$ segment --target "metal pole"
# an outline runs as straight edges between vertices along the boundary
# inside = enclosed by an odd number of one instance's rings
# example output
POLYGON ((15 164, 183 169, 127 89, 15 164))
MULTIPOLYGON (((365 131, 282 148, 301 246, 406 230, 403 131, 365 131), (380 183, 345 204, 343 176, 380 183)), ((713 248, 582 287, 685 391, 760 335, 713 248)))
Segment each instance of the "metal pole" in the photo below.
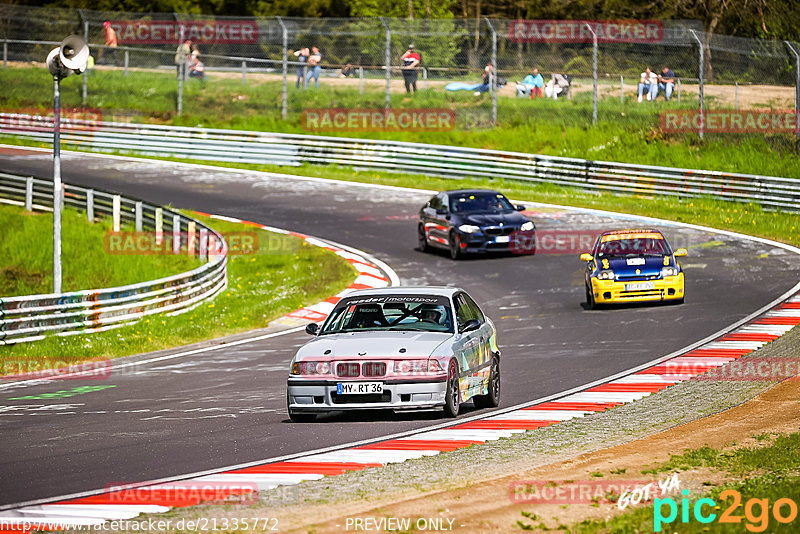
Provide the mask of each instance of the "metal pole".
POLYGON ((796 147, 796 151, 800 154, 800 123, 797 122, 800 117, 800 55, 788 41, 784 41, 784 42, 795 57, 796 62, 795 65, 795 73, 796 77, 795 84, 795 98, 794 102, 796 147))
POLYGON ((704 137, 704 78, 703 80, 704 72, 704 49, 701 41, 697 36, 695 30, 690 30, 690 32, 697 43, 699 48, 699 66, 698 70, 699 76, 699 96, 700 118, 699 136, 702 140, 704 137))
POLYGON ((186 58, 184 57, 183 46, 185 40, 184 35, 185 30, 182 24, 179 31, 179 66, 177 106, 177 115, 181 117, 182 111, 183 89, 183 85, 185 74, 186 62, 186 58))
POLYGON ((620 75, 620 103, 622 104, 624 100, 624 79, 622 75, 620 75))
POLYGON ((597 74, 598 62, 598 39, 596 34, 590 24, 585 24, 586 28, 590 31, 593 37, 593 111, 592 113, 593 125, 597 125, 598 105, 598 78, 597 74))
POLYGON ((497 126, 497 83, 496 83, 498 67, 497 62, 497 34, 490 20, 487 17, 486 21, 489 28, 492 33, 492 72, 490 78, 490 89, 492 93, 492 125, 497 126))
POLYGON ((738 82, 739 81, 735 82, 735 109, 739 110, 738 109, 738 93, 739 89, 738 82))
POLYGON ((359 95, 363 94, 363 67, 359 66, 359 95))
POLYGON ((680 105, 681 102, 681 91, 682 91, 681 87, 681 83, 680 79, 677 79, 676 82, 678 96, 677 100, 680 105))
POLYGON ((241 81, 242 85, 246 85, 246 69, 247 71, 246 61, 242 61, 241 64, 241 81))
POLYGON ((128 76, 129 60, 129 50, 126 49, 124 52, 124 76, 126 77, 128 76))
POLYGON ((427 85, 428 80, 427 69, 426 67, 422 67, 423 79, 423 88, 425 91, 428 87, 428 83, 427 85))
POLYGON ((282 29, 282 54, 283 58, 282 63, 282 109, 281 114, 283 120, 287 117, 288 101, 287 75, 288 71, 288 31, 282 20, 278 15, 277 19, 282 29))
POLYGON ((7 67, 8 49, 8 44, 7 40, 4 40, 3 45, 3 67, 4 71, 7 67))
MULTIPOLYGON (((88 94, 88 69, 85 69, 83 73, 82 88, 82 104, 85 106, 87 102, 88 94)), ((89 40, 89 22, 86 20, 84 20, 84 39, 88 44, 89 40)), ((83 19, 83 10, 78 10, 82 17, 83 19)))
POLYGON ((391 69, 391 32, 389 27, 382 16, 379 18, 385 29, 386 35, 385 62, 386 75, 385 104, 385 108, 388 112, 391 106, 390 99, 391 69))
POLYGON ((60 78, 54 75, 54 141, 53 152, 54 156, 53 169, 53 285, 53 293, 60 294, 62 287, 61 250, 61 199, 62 191, 61 176, 60 153, 60 78))

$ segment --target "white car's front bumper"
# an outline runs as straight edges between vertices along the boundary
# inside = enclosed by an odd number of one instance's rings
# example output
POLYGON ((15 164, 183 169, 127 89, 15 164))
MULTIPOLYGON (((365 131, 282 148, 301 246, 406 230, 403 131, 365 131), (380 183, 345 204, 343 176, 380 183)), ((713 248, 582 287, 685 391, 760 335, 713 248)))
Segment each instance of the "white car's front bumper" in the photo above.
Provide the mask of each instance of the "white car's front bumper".
POLYGON ((376 409, 409 410, 435 408, 445 404, 446 381, 443 376, 441 380, 433 381, 383 381, 383 394, 337 394, 337 381, 326 381, 288 378, 288 408, 294 413, 317 413, 333 411, 376 409))

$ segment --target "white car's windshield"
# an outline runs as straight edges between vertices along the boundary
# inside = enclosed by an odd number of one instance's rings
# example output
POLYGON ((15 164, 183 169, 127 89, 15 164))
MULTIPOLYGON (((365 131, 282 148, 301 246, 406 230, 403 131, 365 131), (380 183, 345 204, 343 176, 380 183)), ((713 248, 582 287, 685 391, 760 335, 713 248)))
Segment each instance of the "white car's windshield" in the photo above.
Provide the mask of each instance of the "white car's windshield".
POLYGON ((322 327, 320 335, 339 333, 367 331, 416 331, 453 333, 453 321, 449 300, 445 297, 433 295, 378 295, 360 297, 346 298, 339 302, 322 327))

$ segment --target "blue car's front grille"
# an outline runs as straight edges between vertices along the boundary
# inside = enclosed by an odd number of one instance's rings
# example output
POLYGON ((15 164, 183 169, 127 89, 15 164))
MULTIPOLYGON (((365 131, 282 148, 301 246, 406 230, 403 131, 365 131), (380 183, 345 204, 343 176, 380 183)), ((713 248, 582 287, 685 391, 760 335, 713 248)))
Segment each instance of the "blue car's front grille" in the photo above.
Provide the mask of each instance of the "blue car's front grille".
POLYGON ((487 235, 491 236, 510 235, 516 231, 518 231, 518 229, 514 227, 506 227, 491 226, 483 228, 483 232, 487 235))

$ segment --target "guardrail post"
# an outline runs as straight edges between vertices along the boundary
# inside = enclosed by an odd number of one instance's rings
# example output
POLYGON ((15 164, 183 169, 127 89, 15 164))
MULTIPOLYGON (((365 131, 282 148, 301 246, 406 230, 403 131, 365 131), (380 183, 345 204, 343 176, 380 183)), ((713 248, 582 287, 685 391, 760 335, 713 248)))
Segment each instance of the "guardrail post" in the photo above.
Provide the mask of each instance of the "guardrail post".
POLYGON ((288 75, 288 31, 280 16, 277 17, 277 19, 282 29, 282 57, 283 55, 282 64, 282 106, 281 115, 284 120, 287 116, 288 100, 287 75, 288 75))
POLYGON ((242 85, 246 85, 246 76, 247 66, 246 61, 242 61, 241 64, 241 81, 242 85))
POLYGON ((363 67, 359 66, 359 95, 363 94, 363 67))
POLYGON ((124 52, 124 77, 128 77, 129 61, 129 50, 126 49, 124 52))
POLYGON ((155 217, 155 228, 156 238, 155 240, 157 245, 161 244, 163 240, 163 209, 159 207, 156 208, 154 213, 155 217))
POLYGON ((87 218, 88 222, 93 223, 95 219, 94 212, 94 191, 90 188, 86 193, 86 206, 87 218))
POLYGON ((391 32, 389 27, 383 17, 378 18, 384 27, 386 43, 385 48, 385 75, 386 79, 385 98, 385 108, 388 112, 391 106, 390 101, 391 67, 391 32))
POLYGON ((217 244, 215 235, 212 233, 207 233, 207 256, 209 263, 215 260, 217 256, 217 244))
POLYGON ((492 93, 492 125, 497 126, 497 82, 496 82, 498 74, 497 55, 497 34, 490 20, 487 17, 485 20, 492 34, 492 71, 490 77, 490 89, 492 93))
POLYGON ((187 255, 194 256, 196 252, 195 240, 196 238, 196 221, 189 221, 188 225, 187 234, 187 255))
POLYGON ((120 232, 121 201, 121 195, 114 195, 112 198, 112 223, 114 232, 120 232))
POLYGON ((598 81, 597 76, 598 54, 598 38, 593 28, 588 23, 584 25, 591 32, 593 39, 593 110, 592 115, 593 125, 597 125, 598 103, 598 81))
POLYGON ((135 203, 135 231, 140 233, 143 229, 143 204, 140 200, 135 203))
POLYGON ((208 257, 208 230, 201 228, 199 235, 199 259, 204 262, 208 257))
POLYGON ((180 223, 180 214, 174 214, 172 220, 173 247, 173 254, 179 254, 181 246, 180 223))
POLYGON ((33 178, 29 176, 26 180, 25 208, 25 210, 29 212, 33 210, 33 178))
POLYGON ((699 66, 698 70, 699 78, 699 97, 700 117, 699 136, 702 140, 704 137, 704 51, 702 42, 697 36, 695 30, 689 30, 698 45, 699 51, 699 66))
POLYGON ((620 103, 623 103, 624 99, 624 80, 622 75, 620 75, 620 103))

